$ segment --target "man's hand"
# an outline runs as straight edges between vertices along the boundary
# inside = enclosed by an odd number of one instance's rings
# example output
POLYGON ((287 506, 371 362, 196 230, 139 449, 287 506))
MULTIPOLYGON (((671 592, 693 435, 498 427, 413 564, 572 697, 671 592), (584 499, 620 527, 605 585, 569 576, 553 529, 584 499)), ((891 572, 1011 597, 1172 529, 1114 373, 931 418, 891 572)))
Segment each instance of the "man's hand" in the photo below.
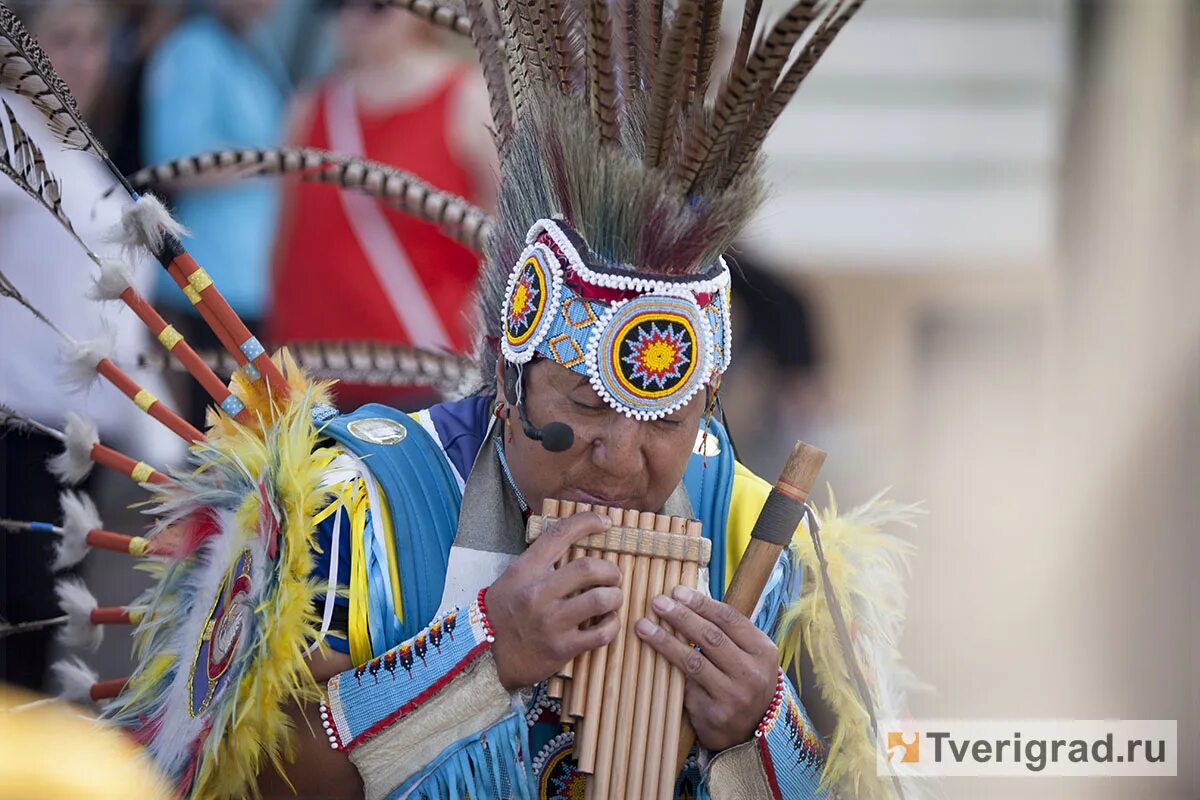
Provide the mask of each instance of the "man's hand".
POLYGON ((615 564, 596 558, 582 557, 557 570, 553 567, 575 542, 588 535, 603 532, 611 525, 607 517, 587 511, 550 525, 487 591, 486 604, 495 639, 492 650, 501 683, 510 691, 529 686, 556 673, 560 667, 580 653, 610 643, 619 629, 618 609, 621 603, 620 570, 615 564), (594 617, 597 621, 586 629, 581 626, 594 617))
POLYGON ((654 610, 680 634, 701 647, 698 651, 646 618, 636 621, 635 630, 639 637, 686 675, 684 704, 700 743, 709 750, 720 751, 749 740, 772 702, 778 678, 779 656, 774 642, 732 607, 683 586, 675 588, 673 600, 663 594, 653 599, 654 610))

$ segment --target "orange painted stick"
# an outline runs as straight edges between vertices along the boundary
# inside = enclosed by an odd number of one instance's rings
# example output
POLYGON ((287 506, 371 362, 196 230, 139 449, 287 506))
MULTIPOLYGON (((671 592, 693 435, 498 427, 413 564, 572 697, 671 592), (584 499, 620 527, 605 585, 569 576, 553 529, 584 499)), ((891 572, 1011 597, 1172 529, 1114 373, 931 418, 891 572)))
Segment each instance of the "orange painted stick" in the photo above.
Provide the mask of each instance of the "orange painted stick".
POLYGON ((90 696, 93 701, 97 701, 116 697, 123 691, 130 678, 116 678, 107 680, 99 681, 93 684, 90 691, 90 696))
POLYGON ((249 412, 214 371, 205 363, 177 330, 166 322, 150 304, 134 288, 128 287, 120 296, 122 300, 139 318, 161 343, 202 387, 225 411, 244 423, 249 420, 249 412))
MULTIPOLYGON (((211 277, 203 270, 175 237, 168 235, 166 245, 171 256, 168 269, 175 267, 191 289, 200 296, 201 304, 209 309, 220 327, 224 328, 228 338, 222 340, 228 350, 231 339, 236 348, 229 350, 236 358, 240 352, 244 359, 253 363, 274 393, 280 398, 287 398, 289 388, 281 372, 212 282, 211 277)), ((210 327, 217 329, 211 322, 210 327)))
POLYGON ((141 617, 141 612, 133 612, 121 607, 97 607, 90 612, 90 621, 97 625, 130 625, 137 624, 141 617))
POLYGON ((96 363, 96 371, 150 416, 160 422, 181 438, 190 443, 202 441, 206 438, 201 432, 162 403, 156 396, 145 390, 135 381, 109 359, 105 358, 96 363))
POLYGON ((118 472, 138 483, 168 484, 173 482, 169 477, 151 467, 144 462, 137 461, 105 445, 96 444, 91 448, 90 457, 95 463, 118 472))

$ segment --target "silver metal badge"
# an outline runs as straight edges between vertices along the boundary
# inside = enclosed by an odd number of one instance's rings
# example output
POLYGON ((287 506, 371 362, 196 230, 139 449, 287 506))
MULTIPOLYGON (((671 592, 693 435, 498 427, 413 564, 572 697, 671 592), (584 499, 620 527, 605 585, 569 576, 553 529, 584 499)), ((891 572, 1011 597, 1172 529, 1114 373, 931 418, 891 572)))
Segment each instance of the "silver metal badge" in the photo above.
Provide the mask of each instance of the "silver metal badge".
POLYGON ((347 430, 358 439, 378 445, 394 445, 403 441, 407 435, 407 429, 399 423, 385 418, 367 418, 350 422, 347 426, 347 430))

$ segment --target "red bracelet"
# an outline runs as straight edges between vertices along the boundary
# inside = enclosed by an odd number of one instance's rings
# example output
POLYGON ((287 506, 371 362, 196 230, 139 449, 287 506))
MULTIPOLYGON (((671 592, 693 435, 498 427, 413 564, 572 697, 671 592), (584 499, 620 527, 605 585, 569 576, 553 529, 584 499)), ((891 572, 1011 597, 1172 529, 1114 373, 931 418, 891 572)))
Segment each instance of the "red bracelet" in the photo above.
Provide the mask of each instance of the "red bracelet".
POLYGON ((786 680, 784 671, 781 666, 778 671, 776 690, 772 702, 755 732, 755 738, 762 738, 773 726, 777 718, 786 693, 786 680))
POLYGON ((486 636, 486 641, 492 644, 495 640, 495 635, 487 614, 485 598, 486 593, 489 587, 482 587, 477 596, 476 604, 479 611, 481 620, 486 636))

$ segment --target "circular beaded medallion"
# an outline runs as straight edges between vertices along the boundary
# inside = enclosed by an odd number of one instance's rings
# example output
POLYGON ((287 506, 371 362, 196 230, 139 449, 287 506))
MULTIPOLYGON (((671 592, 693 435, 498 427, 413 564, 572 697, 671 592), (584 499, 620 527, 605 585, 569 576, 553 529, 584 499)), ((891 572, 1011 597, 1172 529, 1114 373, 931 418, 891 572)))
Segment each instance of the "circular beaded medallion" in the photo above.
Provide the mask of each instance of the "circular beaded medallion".
POLYGON ((509 279, 503 308, 502 325, 504 333, 503 348, 506 358, 513 363, 524 363, 529 361, 551 326, 559 305, 559 294, 562 278, 557 258, 549 248, 541 243, 528 246, 509 279))
POLYGON ((712 344, 705 316, 693 299, 672 295, 645 295, 613 305, 595 331, 588 352, 591 381, 598 394, 616 408, 637 419, 654 419, 670 413, 686 403, 703 385, 712 370, 712 344))

